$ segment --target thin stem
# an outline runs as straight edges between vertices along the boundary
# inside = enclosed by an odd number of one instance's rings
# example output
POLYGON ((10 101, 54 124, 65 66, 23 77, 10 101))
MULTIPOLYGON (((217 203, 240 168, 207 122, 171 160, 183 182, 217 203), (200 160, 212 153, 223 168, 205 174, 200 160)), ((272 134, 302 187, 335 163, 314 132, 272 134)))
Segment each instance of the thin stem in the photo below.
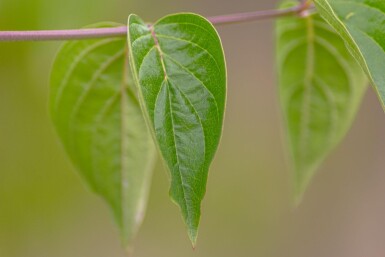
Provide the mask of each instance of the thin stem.
POLYGON ((313 0, 302 0, 300 5, 302 8, 301 12, 305 12, 306 10, 310 9, 310 8, 312 5, 313 0))
POLYGON ((302 6, 306 6, 305 7, 307 6, 308 7, 312 4, 313 0, 302 0, 301 2, 302 6))
POLYGON ((259 11, 244 13, 235 14, 219 16, 209 17, 208 20, 215 25, 221 25, 247 22, 261 20, 271 19, 275 18, 288 16, 295 15, 299 13, 304 10, 302 2, 300 5, 285 9, 278 10, 280 9, 259 11))
POLYGON ((0 31, 0 41, 39 41, 62 40, 67 40, 88 39, 95 38, 118 37, 124 37, 127 33, 127 26, 120 26, 122 27, 104 28, 87 29, 65 30, 51 30, 29 31, 0 31))
MULTIPOLYGON (((0 41, 38 41, 61 40, 73 40, 110 37, 123 37, 127 35, 127 26, 120 26, 122 27, 106 28, 85 29, 69 30, 52 30, 30 31, 0 31, 0 41)), ((254 21, 288 16, 295 15, 299 15, 306 10, 310 8, 310 0, 303 0, 299 5, 290 8, 278 10, 268 10, 251 12, 227 15, 210 17, 207 19, 215 25, 221 25, 254 21)))

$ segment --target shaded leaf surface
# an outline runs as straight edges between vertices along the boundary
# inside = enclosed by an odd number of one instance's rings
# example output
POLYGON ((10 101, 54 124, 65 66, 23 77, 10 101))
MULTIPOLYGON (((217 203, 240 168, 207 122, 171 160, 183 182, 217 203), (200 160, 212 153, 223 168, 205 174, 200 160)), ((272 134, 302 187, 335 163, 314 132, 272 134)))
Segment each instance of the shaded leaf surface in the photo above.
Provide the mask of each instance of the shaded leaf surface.
MULTIPOLYGON (((121 230, 123 242, 127 244, 132 240, 143 218, 150 184, 154 154, 154 148, 150 134, 147 129, 129 73, 126 40, 121 38, 108 38, 103 39, 72 41, 65 44, 58 54, 52 71, 50 103, 52 118, 67 152, 83 177, 92 190, 104 198, 112 209, 116 220, 121 230)), ((96 25, 98 27, 110 27, 114 24, 105 23, 96 25)))
POLYGON ((183 216, 188 228, 190 238, 195 245, 200 216, 200 205, 205 192, 208 170, 217 148, 221 136, 226 96, 226 72, 224 56, 219 36, 214 28, 206 19, 194 14, 178 14, 164 17, 152 26, 147 26, 138 16, 130 15, 128 23, 129 28, 128 37, 133 72, 140 92, 143 108, 158 144, 160 151, 171 174, 171 181, 170 196, 180 207, 183 216))
POLYGON ((350 50, 370 79, 373 84, 378 95, 383 108, 385 108, 385 22, 385 1, 381 0, 315 0, 317 8, 320 13, 343 38, 350 50))
MULTIPOLYGON (((366 84, 365 76, 356 62, 346 48, 343 41, 325 21, 316 14, 305 18, 290 17, 278 20, 276 27, 277 41, 277 53, 279 77, 279 88, 280 100, 287 131, 288 141, 292 159, 294 171, 295 197, 299 201, 315 171, 328 154, 341 140, 345 135, 350 127, 360 103, 366 84)), ((299 4, 295 1, 288 1, 282 6, 286 7, 299 4)))

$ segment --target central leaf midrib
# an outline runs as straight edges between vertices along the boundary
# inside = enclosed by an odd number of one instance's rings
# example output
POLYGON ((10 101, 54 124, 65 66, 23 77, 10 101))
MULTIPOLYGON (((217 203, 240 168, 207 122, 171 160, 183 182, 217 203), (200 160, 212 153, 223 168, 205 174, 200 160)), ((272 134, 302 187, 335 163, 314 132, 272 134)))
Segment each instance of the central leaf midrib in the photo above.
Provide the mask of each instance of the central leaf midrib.
POLYGON ((314 70, 314 32, 313 21, 311 17, 306 17, 306 27, 307 39, 308 45, 306 50, 306 54, 304 86, 304 97, 302 106, 303 118, 300 127, 301 131, 300 136, 300 159, 304 159, 306 139, 309 137, 309 132, 307 126, 309 122, 310 114, 310 109, 308 106, 311 101, 311 87, 314 70))
POLYGON ((186 211, 186 218, 189 222, 190 218, 190 212, 187 205, 187 198, 184 186, 185 182, 181 173, 180 168, 180 164, 178 150, 176 139, 176 134, 174 128, 174 120, 171 101, 170 95, 170 91, 169 89, 170 85, 168 80, 168 76, 165 64, 163 53, 161 49, 153 26, 149 26, 149 29, 151 33, 152 37, 154 41, 154 44, 159 54, 159 56, 164 74, 164 83, 166 84, 167 88, 166 87, 167 93, 167 97, 169 101, 169 106, 171 114, 171 122, 173 137, 174 144, 175 148, 176 158, 178 170, 179 179, 180 179, 184 202, 181 204, 183 204, 186 211))

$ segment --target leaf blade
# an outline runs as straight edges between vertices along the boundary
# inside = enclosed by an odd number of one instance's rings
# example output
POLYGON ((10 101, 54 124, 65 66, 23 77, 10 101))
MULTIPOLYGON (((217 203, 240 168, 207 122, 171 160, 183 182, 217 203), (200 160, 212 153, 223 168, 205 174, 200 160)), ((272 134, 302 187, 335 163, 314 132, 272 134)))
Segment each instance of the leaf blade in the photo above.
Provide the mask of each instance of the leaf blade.
MULTIPOLYGON (((345 135, 350 127, 355 115, 366 87, 366 80, 360 68, 345 47, 344 43, 328 24, 317 16, 311 16, 304 18, 292 17, 279 20, 276 25, 278 69, 279 77, 279 91, 282 110, 287 131, 288 143, 291 154, 294 173, 294 196, 297 204, 301 198, 316 170, 333 149, 338 145, 345 135)), ((297 1, 286 1, 283 5, 284 7, 297 5, 297 1)))
POLYGON ((339 1, 331 0, 315 0, 316 7, 322 16, 337 32, 345 41, 351 52, 361 66, 372 83, 384 110, 385 110, 385 78, 383 64, 385 61, 385 43, 383 39, 385 34, 383 24, 385 21, 385 6, 383 1, 373 0, 368 1, 356 0, 343 0, 339 1))
POLYGON ((200 216, 200 205, 204 196, 209 167, 218 146, 222 130, 226 96, 226 71, 223 51, 218 34, 210 23, 202 17, 192 14, 179 14, 167 16, 149 27, 135 15, 131 15, 128 22, 129 26, 128 37, 130 52, 132 56, 131 65, 141 97, 143 109, 147 116, 147 121, 152 130, 160 151, 171 174, 170 196, 179 206, 187 226, 190 239, 195 245, 200 216))
MULTIPOLYGON (((51 108, 51 116, 58 133, 68 154, 80 173, 91 189, 105 199, 112 209, 117 223, 120 228, 123 243, 127 246, 133 239, 142 221, 145 210, 150 183, 154 158, 154 149, 150 135, 147 130, 136 95, 129 74, 125 40, 120 38, 110 38, 69 42, 64 45, 57 56, 52 73, 50 102, 51 108)), ((103 27, 118 26, 116 24, 103 23, 92 26, 103 27)))

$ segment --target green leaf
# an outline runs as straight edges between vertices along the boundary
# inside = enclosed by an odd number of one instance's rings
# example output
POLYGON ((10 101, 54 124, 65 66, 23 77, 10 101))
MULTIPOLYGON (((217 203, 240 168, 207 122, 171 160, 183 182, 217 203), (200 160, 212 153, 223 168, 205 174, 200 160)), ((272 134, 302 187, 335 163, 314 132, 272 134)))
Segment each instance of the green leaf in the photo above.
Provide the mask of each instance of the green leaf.
MULTIPOLYGON (((141 223, 144 215, 150 183, 155 151, 150 134, 147 129, 129 72, 127 48, 125 38, 109 38, 103 39, 72 41, 64 44, 57 56, 52 72, 50 101, 51 115, 59 135, 68 154, 91 189, 104 198, 112 208, 116 221, 121 229, 122 241, 126 246, 131 242, 141 223)), ((101 23, 92 27, 105 27, 118 26, 110 23, 101 23)))
POLYGON ((220 140, 223 123, 226 95, 226 70, 224 56, 220 39, 215 29, 207 20, 200 16, 186 13, 167 16, 151 26, 147 26, 140 18, 134 15, 129 16, 128 23, 128 41, 131 57, 131 67, 139 90, 142 107, 147 117, 147 121, 152 130, 157 142, 158 147, 171 174, 171 183, 170 196, 179 206, 187 226, 190 239, 195 245, 199 222, 201 201, 204 196, 209 166, 213 158, 220 140))
POLYGON ((352 54, 357 60, 372 82, 378 95, 383 108, 385 109, 385 19, 385 1, 381 0, 314 0, 318 10, 324 19, 328 21, 331 25, 340 35, 344 39, 352 54))
MULTIPOLYGON (((280 19, 276 26, 277 46, 277 57, 279 77, 279 95, 285 123, 294 172, 294 194, 296 202, 298 203, 316 170, 325 158, 338 144, 346 134, 355 116, 366 87, 366 79, 361 69, 346 48, 342 40, 327 23, 317 15, 312 15, 304 18, 294 17, 280 19)), ((284 3, 284 7, 296 5, 298 1, 289 1, 284 3)))

